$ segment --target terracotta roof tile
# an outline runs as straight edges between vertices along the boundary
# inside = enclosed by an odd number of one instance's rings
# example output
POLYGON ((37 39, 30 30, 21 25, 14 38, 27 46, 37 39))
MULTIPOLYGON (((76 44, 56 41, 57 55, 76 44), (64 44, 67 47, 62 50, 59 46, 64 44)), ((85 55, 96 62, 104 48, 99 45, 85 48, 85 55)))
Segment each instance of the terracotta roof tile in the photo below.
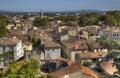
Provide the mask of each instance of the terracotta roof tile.
POLYGON ((79 55, 81 56, 79 57, 83 59, 88 58, 102 58, 106 56, 107 54, 108 56, 108 52, 89 52, 85 53, 81 53, 79 55))
POLYGON ((75 63, 76 62, 74 62, 71 60, 60 57, 56 59, 59 61, 62 61, 68 63, 66 64, 71 65, 75 63))
POLYGON ((95 78, 99 78, 98 77, 90 68, 80 65, 80 66, 82 69, 82 73, 85 73, 83 74, 89 75, 95 78))
POLYGON ((114 59, 107 61, 105 61, 99 64, 102 68, 103 69, 108 73, 108 74, 113 75, 113 73, 117 71, 115 64, 113 67, 113 62, 114 64, 113 60, 114 59))
POLYGON ((66 75, 77 72, 78 71, 82 72, 82 73, 90 76, 94 78, 98 78, 98 76, 89 68, 78 64, 70 60, 68 61, 69 60, 61 57, 57 59, 57 60, 66 62, 68 65, 68 66, 59 70, 52 73, 55 77, 56 78, 61 78, 66 75))
POLYGON ((80 66, 74 63, 74 64, 71 65, 61 69, 52 73, 55 77, 56 78, 60 78, 66 75, 76 72, 81 70, 80 66))

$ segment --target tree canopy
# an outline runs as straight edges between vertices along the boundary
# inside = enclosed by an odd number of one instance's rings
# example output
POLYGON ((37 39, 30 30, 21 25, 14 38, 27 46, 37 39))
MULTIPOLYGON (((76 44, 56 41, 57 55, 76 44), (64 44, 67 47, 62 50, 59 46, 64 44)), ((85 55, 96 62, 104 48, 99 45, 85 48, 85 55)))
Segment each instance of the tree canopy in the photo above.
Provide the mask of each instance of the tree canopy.
POLYGON ((79 24, 80 26, 93 25, 100 25, 111 26, 115 26, 120 27, 120 11, 109 11, 104 14, 96 13, 82 13, 80 16, 79 20, 79 24))
POLYGON ((25 15, 21 18, 26 19, 28 19, 29 16, 27 15, 25 15))
POLYGON ((67 16, 60 16, 55 18, 55 20, 60 20, 64 22, 77 21, 79 19, 75 16, 69 16, 71 15, 67 16))
POLYGON ((79 24, 80 26, 93 25, 98 24, 98 19, 101 14, 97 13, 83 13, 82 15, 81 13, 79 20, 79 24))
POLYGON ((116 41, 110 38, 108 38, 105 36, 101 36, 101 37, 97 39, 97 42, 103 47, 108 49, 109 50, 113 50, 113 47, 115 49, 119 49, 120 46, 119 45, 116 41))
POLYGON ((36 47, 40 45, 40 41, 37 37, 33 37, 32 40, 33 47, 36 47))
POLYGON ((4 20, 0 20, 0 37, 2 37, 6 36, 7 32, 6 24, 4 20))
POLYGON ((10 22, 8 18, 7 20, 7 17, 4 15, 0 15, 0 20, 4 21, 6 25, 10 22))
POLYGON ((49 20, 48 18, 41 18, 40 17, 36 18, 33 22, 35 24, 33 25, 37 27, 46 26, 48 24, 49 20))
POLYGON ((39 71, 39 65, 40 67, 39 62, 40 61, 34 60, 36 59, 32 59, 28 61, 25 60, 20 62, 13 61, 15 62, 13 62, 9 65, 8 69, 3 76, 3 78, 35 78, 39 71))
POLYGON ((17 61, 13 61, 9 66, 7 71, 5 72, 0 72, 0 77, 3 78, 54 78, 51 74, 47 74, 39 76, 39 72, 40 66, 39 61, 34 59, 29 59, 31 60, 26 60, 18 62, 17 61))

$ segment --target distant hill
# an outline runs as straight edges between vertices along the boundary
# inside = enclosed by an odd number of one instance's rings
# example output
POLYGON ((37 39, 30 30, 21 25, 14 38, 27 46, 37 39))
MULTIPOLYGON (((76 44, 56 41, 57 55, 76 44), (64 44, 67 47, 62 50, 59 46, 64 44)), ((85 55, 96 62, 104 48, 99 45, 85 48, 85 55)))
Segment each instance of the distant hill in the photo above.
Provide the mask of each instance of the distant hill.
MULTIPOLYGON (((107 11, 94 10, 77 10, 73 11, 67 11, 57 12, 53 11, 53 12, 46 11, 46 13, 83 13, 92 12, 105 13, 107 11)), ((0 14, 19 14, 30 13, 34 13, 32 12, 19 12, 15 11, 17 12, 13 11, 1 10, 0 9, 0 14)), ((39 13, 38 11, 37 13, 39 13)))
POLYGON ((29 13, 27 12, 23 12, 11 11, 4 10, 0 10, 0 14, 20 14, 29 13))
POLYGON ((12 13, 12 11, 2 10, 0 10, 0 13, 12 13))
POLYGON ((95 10, 77 10, 75 11, 65 11, 63 12, 70 13, 87 13, 92 12, 103 13, 107 11, 95 10))

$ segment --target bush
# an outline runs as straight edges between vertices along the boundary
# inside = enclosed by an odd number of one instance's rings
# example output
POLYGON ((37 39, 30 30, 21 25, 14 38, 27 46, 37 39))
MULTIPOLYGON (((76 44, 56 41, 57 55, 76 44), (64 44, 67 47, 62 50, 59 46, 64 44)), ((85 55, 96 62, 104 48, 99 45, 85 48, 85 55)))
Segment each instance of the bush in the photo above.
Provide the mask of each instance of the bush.
POLYGON ((85 66, 89 67, 93 64, 91 62, 87 61, 86 61, 82 64, 85 66))

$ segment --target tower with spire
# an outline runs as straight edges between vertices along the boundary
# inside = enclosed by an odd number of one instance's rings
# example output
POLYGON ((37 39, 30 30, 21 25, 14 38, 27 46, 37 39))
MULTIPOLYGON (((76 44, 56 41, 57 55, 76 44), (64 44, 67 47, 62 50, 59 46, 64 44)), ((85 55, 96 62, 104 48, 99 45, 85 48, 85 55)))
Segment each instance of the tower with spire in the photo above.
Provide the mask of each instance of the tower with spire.
POLYGON ((40 13, 40 17, 43 18, 44 16, 43 10, 41 9, 40 13))

